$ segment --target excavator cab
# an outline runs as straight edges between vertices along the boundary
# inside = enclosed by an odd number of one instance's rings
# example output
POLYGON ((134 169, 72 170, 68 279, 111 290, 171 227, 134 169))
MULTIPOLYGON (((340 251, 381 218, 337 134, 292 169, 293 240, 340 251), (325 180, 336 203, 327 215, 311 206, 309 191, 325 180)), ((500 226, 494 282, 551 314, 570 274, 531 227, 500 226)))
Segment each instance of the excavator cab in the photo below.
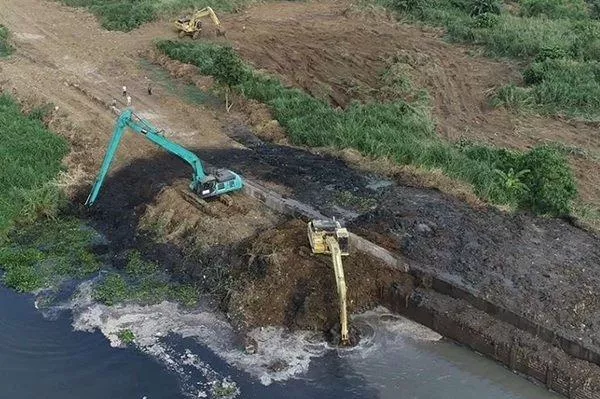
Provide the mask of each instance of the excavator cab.
POLYGON ((242 184, 240 176, 229 170, 225 169, 217 169, 206 176, 204 180, 197 182, 192 182, 191 187, 192 191, 201 198, 208 198, 217 196, 240 188, 242 184))
POLYGON ((347 256, 349 253, 349 235, 346 228, 342 228, 339 222, 334 219, 332 220, 313 220, 308 223, 308 235, 311 246, 312 252, 316 254, 331 254, 331 249, 327 244, 326 236, 334 237, 338 244, 342 256, 347 256))

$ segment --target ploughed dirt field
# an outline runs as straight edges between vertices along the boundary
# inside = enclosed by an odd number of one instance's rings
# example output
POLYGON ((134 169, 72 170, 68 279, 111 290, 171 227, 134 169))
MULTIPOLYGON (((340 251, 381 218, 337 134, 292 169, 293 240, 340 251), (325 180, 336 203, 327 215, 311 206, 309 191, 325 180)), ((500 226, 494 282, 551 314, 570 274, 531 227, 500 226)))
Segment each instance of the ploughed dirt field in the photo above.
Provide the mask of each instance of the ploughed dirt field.
MULTIPOLYGON (((192 149, 211 164, 230 168, 279 192, 312 205, 324 213, 345 219, 351 229, 402 256, 408 264, 436 271, 521 315, 596 345, 600 308, 595 294, 600 288, 600 238, 563 221, 508 214, 484 207, 475 208, 437 190, 404 184, 406 175, 384 177, 359 171, 341 160, 282 145, 261 141, 246 124, 247 115, 225 115, 221 106, 192 104, 168 89, 165 81, 155 81, 153 96, 145 95, 147 83, 154 78, 140 62, 157 37, 176 37, 167 22, 157 22, 130 33, 107 32, 87 13, 44 0, 0 0, 0 22, 14 34, 16 54, 0 64, 0 86, 24 101, 26 107, 48 101, 59 107, 50 120, 50 127, 70 140, 73 150, 67 161, 70 173, 62 180, 76 203, 83 203, 102 158, 116 118, 106 105, 120 96, 122 85, 127 85, 136 111, 164 129, 172 139, 192 149)), ((520 117, 488 107, 488 93, 496 87, 520 79, 517 66, 470 55, 469 48, 444 43, 438 32, 396 24, 380 12, 365 13, 343 1, 269 3, 250 8, 246 13, 221 16, 230 40, 248 61, 342 108, 354 99, 362 101, 378 100, 379 73, 396 54, 410 67, 416 83, 429 90, 440 134, 452 141, 464 137, 521 149, 538 142, 558 141, 595 151, 600 147, 598 136, 591 127, 548 118, 520 117)), ((216 203, 212 212, 198 210, 177 193, 190 177, 188 166, 131 134, 124 139, 119 155, 95 209, 81 212, 117 246, 142 248, 145 255, 160 260, 174 271, 214 288, 227 268, 233 267, 236 286, 225 298, 225 308, 241 328, 270 324, 283 324, 293 328, 329 329, 336 319, 332 272, 326 259, 309 254, 303 223, 274 214, 259 202, 238 193, 233 208, 216 203), (159 232, 160 240, 148 240, 148 234, 159 232)), ((410 287, 409 277, 389 270, 359 252, 345 259, 351 310, 358 311, 377 304, 380 287, 398 281, 410 287)), ((600 203, 600 175, 591 172, 598 164, 583 158, 574 158, 583 200, 600 203)))

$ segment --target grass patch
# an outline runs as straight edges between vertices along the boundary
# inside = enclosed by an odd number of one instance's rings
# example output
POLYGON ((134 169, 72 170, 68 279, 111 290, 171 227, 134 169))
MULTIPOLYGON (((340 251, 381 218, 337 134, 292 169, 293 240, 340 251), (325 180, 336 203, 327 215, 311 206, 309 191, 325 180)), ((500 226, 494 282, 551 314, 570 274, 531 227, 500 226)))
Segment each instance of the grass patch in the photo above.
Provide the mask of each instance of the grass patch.
POLYGON ((137 0, 61 0, 65 5, 76 7, 85 7, 97 17, 101 23, 103 27, 109 30, 130 31, 148 22, 154 21, 162 17, 172 17, 183 11, 191 11, 209 6, 217 10, 228 12, 232 12, 241 9, 252 0, 137 0))
POLYGON ((344 110, 338 110, 298 89, 284 87, 278 80, 254 71, 243 63, 231 48, 201 43, 188 43, 172 41, 157 42, 157 47, 171 58, 196 65, 202 73, 214 76, 217 81, 234 89, 247 97, 267 104, 295 144, 317 147, 352 148, 359 150, 363 155, 388 158, 402 165, 411 164, 431 169, 439 168, 449 176, 472 184, 477 195, 492 202, 530 209, 540 214, 563 215, 569 213, 576 190, 572 174, 565 159, 559 151, 549 147, 540 147, 525 153, 490 148, 469 143, 451 144, 440 139, 435 132, 427 104, 419 98, 412 102, 400 99, 383 103, 352 103, 344 110), (524 184, 515 184, 515 179, 524 184))
POLYGON ((64 279, 74 278, 81 279, 96 273, 100 267, 100 263, 90 249, 90 243, 96 234, 83 226, 77 219, 59 219, 57 220, 42 220, 13 231, 9 235, 9 239, 0 249, 0 269, 4 270, 3 281, 7 286, 21 292, 31 292, 39 289, 55 287, 64 279))
POLYGON ((12 46, 10 45, 9 40, 9 32, 7 28, 2 25, 0 25, 0 57, 5 57, 11 54, 14 50, 12 46))
POLYGON ((3 280, 6 285, 24 293, 50 287, 67 278, 83 278, 97 271, 100 265, 88 246, 95 235, 91 230, 84 228, 77 219, 57 217, 66 200, 53 180, 61 169, 61 161, 68 151, 68 146, 65 140, 51 133, 42 123, 47 107, 43 107, 25 116, 18 105, 10 96, 0 94, 0 130, 3 140, 0 149, 0 232, 0 269, 4 271, 3 280))
POLYGON ((93 294, 94 299, 109 306, 125 302, 132 302, 146 305, 159 303, 163 301, 175 301, 186 307, 192 307, 198 305, 199 291, 195 286, 171 281, 167 273, 159 268, 155 263, 144 260, 138 251, 133 251, 130 255, 124 273, 112 272, 108 274, 104 280, 95 286, 93 294))
POLYGON ((489 55, 515 58, 532 63, 524 72, 527 88, 517 88, 512 85, 501 89, 495 101, 496 105, 504 105, 511 109, 532 109, 540 113, 563 114, 579 118, 596 120, 600 119, 600 107, 597 100, 600 89, 600 78, 597 71, 600 58, 600 2, 577 0, 521 0, 517 6, 511 2, 511 7, 493 0, 378 0, 381 4, 399 12, 404 18, 446 28, 448 36, 451 40, 483 46, 489 55), (537 79, 527 79, 534 73, 537 79))
POLYGON ((20 107, 12 98, 6 95, 0 95, 0 132, 2 132, 2 144, 0 148, 0 201, 0 236, 5 235, 9 228, 20 220, 33 221, 39 216, 51 216, 56 214, 60 203, 60 192, 56 186, 51 183, 61 169, 61 161, 68 151, 68 146, 65 140, 48 131, 41 121, 35 118, 30 118, 22 114, 20 107))

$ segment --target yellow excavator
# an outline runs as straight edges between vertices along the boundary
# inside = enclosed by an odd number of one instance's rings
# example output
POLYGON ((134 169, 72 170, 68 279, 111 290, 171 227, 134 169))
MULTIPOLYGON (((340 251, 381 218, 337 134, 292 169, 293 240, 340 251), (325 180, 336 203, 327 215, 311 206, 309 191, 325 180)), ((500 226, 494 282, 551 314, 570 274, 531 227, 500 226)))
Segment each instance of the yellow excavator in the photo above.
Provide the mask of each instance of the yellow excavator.
POLYGON ((196 12, 192 15, 183 17, 175 21, 175 27, 177 28, 179 37, 182 38, 187 35, 192 36, 193 39, 197 39, 200 35, 202 30, 202 19, 208 16, 210 18, 217 28, 217 36, 225 36, 225 31, 221 28, 221 24, 217 16, 211 7, 206 7, 196 12))
POLYGON ((332 259, 336 282, 340 311, 341 345, 346 345, 350 344, 349 340, 348 321, 346 306, 346 286, 342 261, 342 256, 349 256, 349 234, 346 228, 341 227, 340 223, 334 220, 313 220, 308 223, 308 236, 313 254, 330 254, 332 259))

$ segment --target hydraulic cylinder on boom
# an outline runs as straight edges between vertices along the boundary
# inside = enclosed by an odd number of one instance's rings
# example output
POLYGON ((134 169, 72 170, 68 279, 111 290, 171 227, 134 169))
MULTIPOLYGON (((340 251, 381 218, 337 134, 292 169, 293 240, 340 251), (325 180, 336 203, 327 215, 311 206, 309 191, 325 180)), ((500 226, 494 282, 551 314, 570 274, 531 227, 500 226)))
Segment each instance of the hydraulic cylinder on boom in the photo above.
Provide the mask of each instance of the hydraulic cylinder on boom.
POLYGON ((177 156, 190 165, 193 170, 193 175, 190 190, 201 199, 214 198, 242 189, 244 184, 242 178, 237 174, 227 169, 216 169, 213 174, 206 173, 201 160, 192 152, 180 145, 169 140, 163 136, 162 131, 153 126, 150 122, 137 116, 131 108, 124 109, 117 120, 113 135, 109 143, 105 157, 96 180, 86 201, 85 205, 92 206, 96 201, 117 151, 123 135, 128 128, 134 132, 141 135, 168 152, 177 156))

